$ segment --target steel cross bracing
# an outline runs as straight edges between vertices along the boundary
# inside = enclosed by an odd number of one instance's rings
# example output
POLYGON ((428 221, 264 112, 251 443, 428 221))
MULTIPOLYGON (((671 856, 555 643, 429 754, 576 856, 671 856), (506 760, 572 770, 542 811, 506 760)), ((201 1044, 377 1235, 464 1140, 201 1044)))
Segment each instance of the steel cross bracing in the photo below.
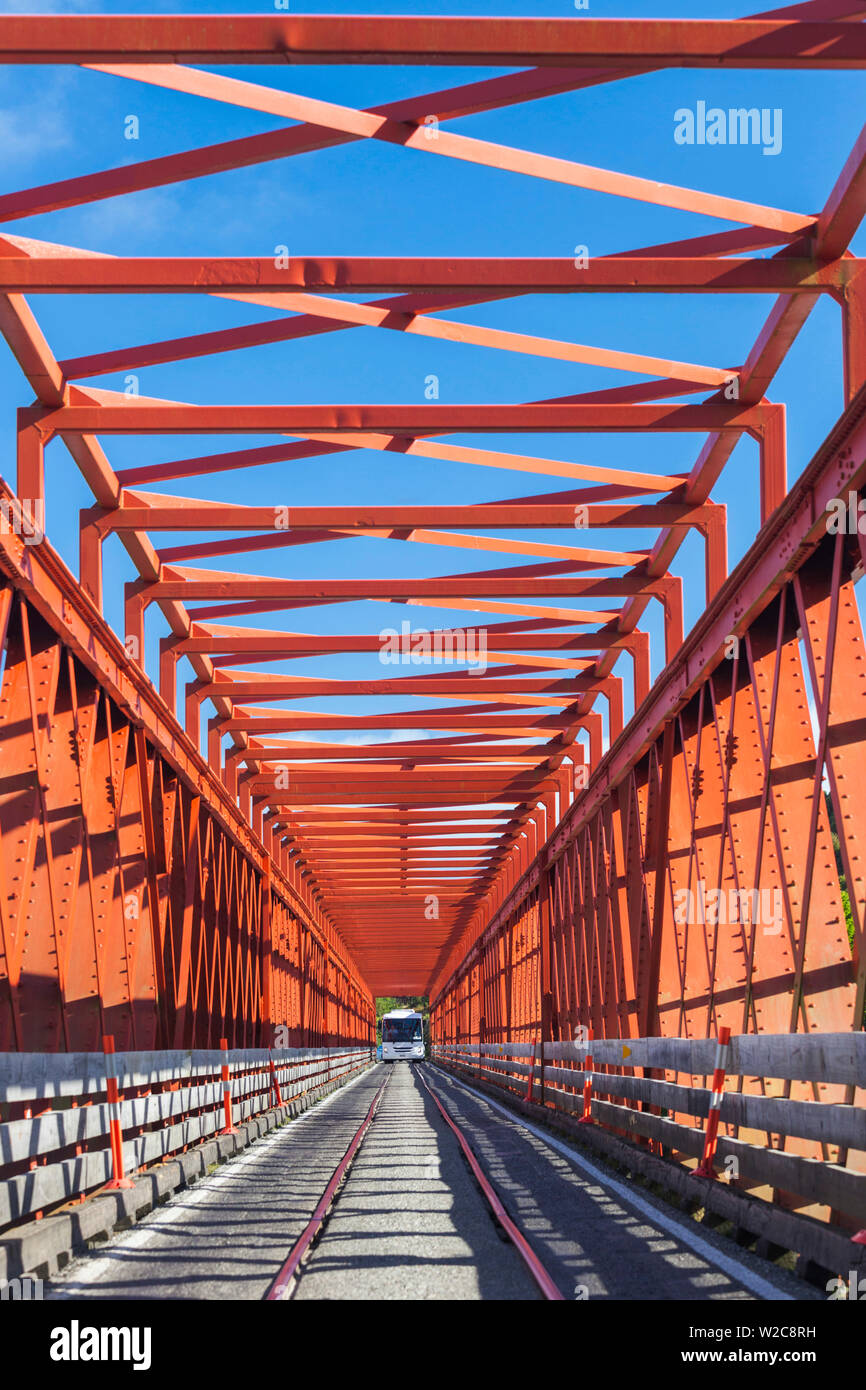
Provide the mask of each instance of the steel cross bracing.
POLYGON ((788 494, 784 404, 767 393, 798 331, 823 296, 839 307, 848 403, 866 380, 866 282, 863 263, 847 250, 866 203, 866 134, 846 157, 822 211, 804 214, 462 136, 452 120, 674 67, 846 69, 866 66, 866 6, 816 0, 741 20, 458 19, 336 16, 2 17, 0 61, 68 65, 279 118, 276 130, 0 194, 0 220, 12 221, 365 140, 733 223, 736 228, 588 259, 321 255, 168 258, 122 256, 10 234, 0 238, 0 326, 35 398, 18 411, 17 496, 32 510, 45 499, 45 446, 59 437, 94 494, 80 524, 80 593, 45 544, 29 554, 14 533, 1 536, 5 637, 2 917, 10 1047, 88 1046, 107 1021, 136 1045, 211 1043, 230 1019, 238 1045, 252 1045, 270 1024, 289 1023, 303 1040, 367 1037, 373 993, 432 993, 441 1038, 548 1035, 589 1017, 615 1032, 713 1030, 720 989, 733 992, 744 1030, 851 1027, 864 992, 839 925, 839 880, 826 872, 830 830, 820 782, 826 764, 859 947, 864 909, 858 830, 843 785, 863 734, 851 664, 863 649, 848 547, 788 578, 750 631, 727 582, 726 515, 711 494, 737 441, 752 437, 762 529, 748 575, 758 574, 788 494), (225 404, 131 396, 85 384, 96 377, 343 332, 358 327, 627 373, 623 386, 516 404, 225 404), (740 363, 695 363, 473 324, 472 307, 532 294, 622 294, 775 295, 760 335, 740 363), (322 505, 285 507, 277 473, 272 506, 162 495, 160 485, 224 474, 227 497, 240 494, 245 470, 354 452, 410 455, 436 473, 449 464, 540 475, 537 495, 428 505, 322 505), (149 295, 206 295, 281 316, 221 329, 174 337, 57 360, 30 305, 35 295, 126 294, 149 295), (351 602, 394 604, 396 626, 419 610, 432 640, 485 644, 485 670, 464 661, 359 681, 290 674, 268 664, 382 650, 382 632, 328 634, 235 621, 351 602), (290 63, 510 66, 513 72, 361 110, 189 66, 290 63), (726 882, 754 834, 767 839, 755 886, 785 886, 788 934, 751 946, 702 938, 688 950, 672 936, 671 895, 682 874, 726 882), (449 442, 450 435, 684 432, 707 435, 690 472, 591 465, 546 458, 521 437, 512 449, 449 442), (390 577, 315 578, 297 548, 368 539, 472 553, 445 575, 390 577), (684 638, 678 551, 693 531, 701 539, 708 613, 745 638, 738 661, 713 674, 722 649, 703 652, 698 696, 684 638), (116 470, 102 441, 111 435, 275 435, 275 443, 116 470), (102 622, 104 541, 116 536, 131 563, 123 648, 102 622), (735 706, 748 725, 748 796, 758 830, 739 821, 730 757, 735 706), (654 599, 663 618, 665 679, 651 688, 651 641, 639 624, 654 599), (285 562, 280 576, 221 569, 230 556, 278 549, 285 562), (153 609, 168 627, 151 687, 141 671, 153 609), (346 712, 345 699, 394 697, 393 711, 346 712), (640 549, 599 543, 605 531, 645 531, 640 549), (134 890, 147 937, 125 925, 121 907, 134 890), (789 762, 798 770, 780 810, 772 781, 789 762), (807 679, 819 714, 816 748, 807 717, 807 679), (626 730, 622 654, 636 716, 626 730), (771 1007, 761 987, 781 974, 786 983, 771 1007), (742 979, 721 957, 745 949, 742 979), (466 612, 465 628, 444 627, 441 613, 466 612), (48 769, 68 734, 63 776, 48 769), (159 549, 149 533, 184 533, 159 549), (828 651, 844 670, 829 686, 828 651), (796 628, 809 635, 804 673, 796 628), (793 890, 792 862, 808 880, 793 890))

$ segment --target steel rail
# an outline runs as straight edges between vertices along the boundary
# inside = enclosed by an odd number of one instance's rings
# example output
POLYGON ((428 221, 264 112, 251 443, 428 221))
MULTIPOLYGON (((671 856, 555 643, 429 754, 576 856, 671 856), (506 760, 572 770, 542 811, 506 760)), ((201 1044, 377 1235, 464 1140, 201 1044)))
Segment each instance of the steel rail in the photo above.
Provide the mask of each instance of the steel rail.
MULTIPOLYGON (((333 1173, 313 1215, 289 1254, 265 1296, 265 1301, 285 1301, 290 1298, 303 1260, 321 1229, 374 1118, 393 1073, 389 1073, 377 1090, 366 1115, 333 1173)), ((550 1301, 564 1301, 563 1295, 522 1233, 508 1214, 501 1199, 460 1128, 428 1084, 420 1067, 415 1073, 456 1138, 493 1216, 517 1251, 545 1298, 550 1301)))
POLYGON ((508 1214, 493 1185, 481 1166, 473 1150, 460 1129, 419 1070, 418 1077, 438 1108, 443 1118, 455 1135, 484 1196, 496 1219, 526 1265, 532 1277, 548 1301, 564 1301, 563 1295, 524 1236, 508 1214))
POLYGON ((334 1201, 336 1194, 344 1179, 373 1120, 383 1094, 391 1078, 389 1073, 376 1092, 366 1115, 336 1168, 310 1220, 282 1266, 265 1297, 265 1301, 285 1301, 289 1298, 301 1263, 315 1237, 318 1233, 334 1201))

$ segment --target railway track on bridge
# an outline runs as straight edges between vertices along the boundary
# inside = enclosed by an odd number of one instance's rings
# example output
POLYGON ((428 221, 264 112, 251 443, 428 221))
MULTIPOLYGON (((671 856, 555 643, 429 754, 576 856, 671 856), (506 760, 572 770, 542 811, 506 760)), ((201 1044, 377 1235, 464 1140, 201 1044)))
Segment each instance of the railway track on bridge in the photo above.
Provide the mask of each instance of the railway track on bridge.
MULTIPOLYGON (((293 1246, 266 1296, 266 1301, 286 1301, 292 1298, 302 1274, 305 1260, 314 1248, 343 1189, 350 1170, 371 1127, 394 1074, 392 1069, 378 1088, 364 1117, 335 1168, 308 1224, 293 1246)), ((415 1074, 447 1126, 456 1137, 463 1156, 501 1236, 512 1245, 545 1299, 549 1301, 564 1301, 564 1296, 524 1234, 508 1213, 501 1196, 483 1167, 463 1129, 427 1082, 422 1068, 416 1068, 415 1074)))
POLYGON ((304 1258, 318 1236, 365 1136, 375 1117, 378 1107, 391 1078, 387 1074, 375 1094, 365 1117, 356 1131, 340 1161, 337 1165, 309 1222, 291 1250, 266 1296, 266 1301, 283 1301, 291 1297, 304 1258))

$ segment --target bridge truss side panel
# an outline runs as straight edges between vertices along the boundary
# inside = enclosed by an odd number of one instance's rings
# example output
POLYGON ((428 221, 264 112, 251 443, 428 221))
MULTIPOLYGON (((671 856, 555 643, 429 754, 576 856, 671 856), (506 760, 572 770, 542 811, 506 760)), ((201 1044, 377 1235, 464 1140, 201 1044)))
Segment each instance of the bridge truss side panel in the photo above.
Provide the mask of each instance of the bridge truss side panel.
MULTIPOLYGON (((864 945, 866 802, 856 791, 866 725, 866 649, 854 586, 863 562, 864 536, 829 523, 833 497, 861 498, 866 466, 863 392, 696 627, 527 872, 434 995, 433 1029, 436 1042, 561 1042, 584 1038, 713 1037, 724 1024, 734 1033, 846 1032, 863 1027, 866 980, 864 945), (466 1001, 475 969, 485 979, 485 1038, 473 1029, 466 1001), (549 918, 549 937, 530 925, 549 918)), ((753 1094, 857 1103, 850 1087, 754 1077, 737 1082, 753 1094)), ((814 1157, 828 1157, 816 1141, 795 1141, 787 1146, 814 1157)))
POLYGON ((217 1046, 224 1035, 232 1047, 343 1045, 373 1037, 373 1001, 331 925, 274 864, 145 680, 135 692, 125 688, 135 670, 113 650, 118 643, 44 544, 36 556, 13 534, 0 536, 2 673, 0 695, 0 1051, 101 1050, 103 1033, 113 1034, 118 1051, 217 1046))

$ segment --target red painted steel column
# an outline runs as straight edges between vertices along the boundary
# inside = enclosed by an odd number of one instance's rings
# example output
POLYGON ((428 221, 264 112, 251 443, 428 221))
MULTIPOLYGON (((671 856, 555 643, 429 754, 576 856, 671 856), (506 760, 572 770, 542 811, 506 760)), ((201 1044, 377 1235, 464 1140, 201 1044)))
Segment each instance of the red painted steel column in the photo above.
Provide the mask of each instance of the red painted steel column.
POLYGON ((850 404, 866 380, 866 277, 862 271, 849 282, 839 296, 842 307, 843 348, 843 367, 846 404, 850 404))

